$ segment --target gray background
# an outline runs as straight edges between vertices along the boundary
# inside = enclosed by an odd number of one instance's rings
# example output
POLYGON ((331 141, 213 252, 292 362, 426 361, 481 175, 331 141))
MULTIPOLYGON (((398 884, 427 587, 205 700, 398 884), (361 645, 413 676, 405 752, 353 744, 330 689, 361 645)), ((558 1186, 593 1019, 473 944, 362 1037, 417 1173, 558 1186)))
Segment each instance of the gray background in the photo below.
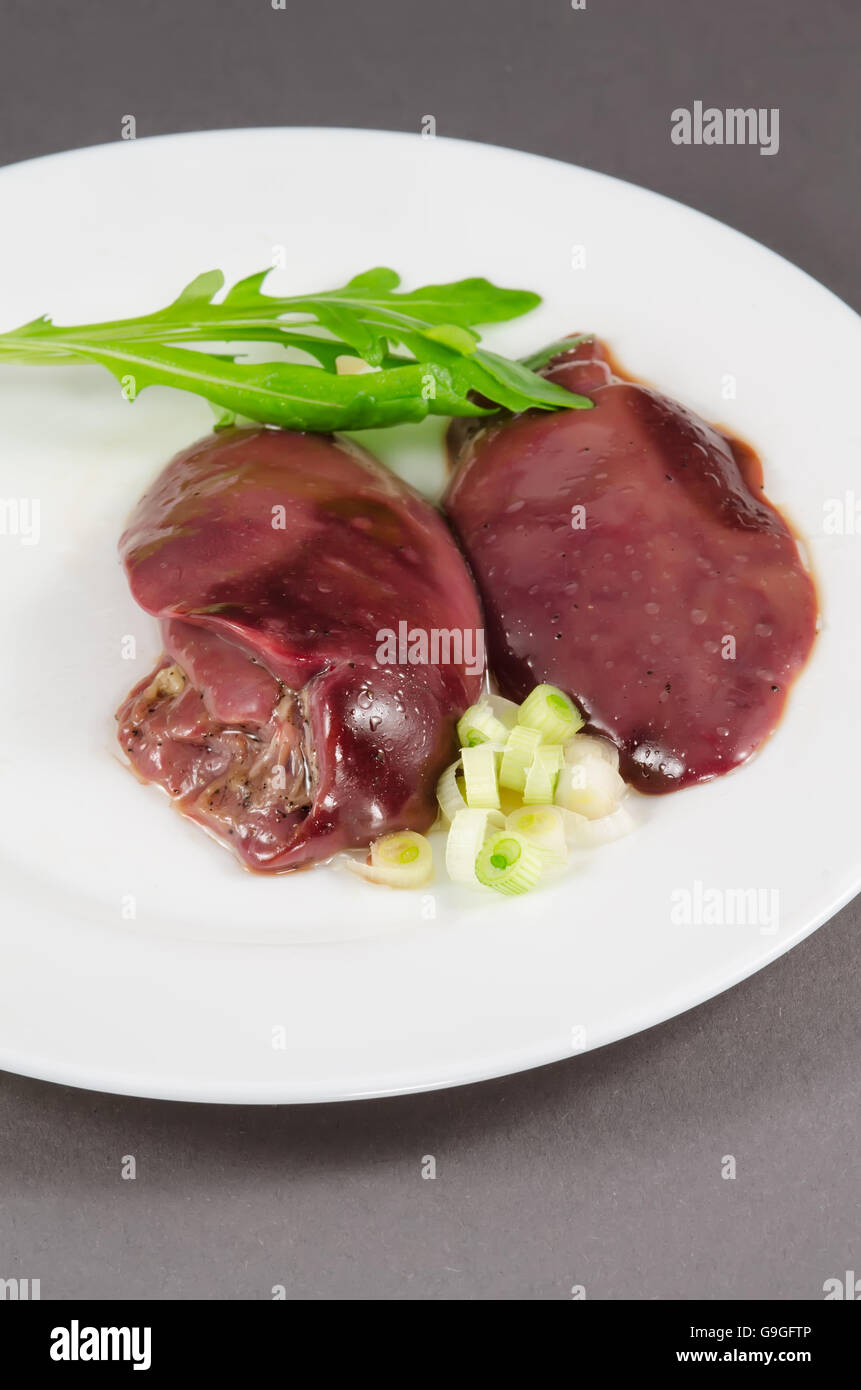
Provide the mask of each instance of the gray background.
MULTIPOLYGON (((299 1298, 565 1299, 581 1283, 589 1298, 821 1298, 823 1280, 861 1267, 858 1084, 861 1056, 857 982, 861 965, 857 902, 788 957, 698 1010, 615 1046, 531 1074, 434 1095, 334 1106, 264 1110, 131 1101, 0 1075, 0 1277, 41 1278, 43 1297, 268 1298, 275 1283, 299 1298), (136 1154, 137 1181, 120 1180, 121 1157, 136 1154), (737 1180, 721 1179, 721 1159, 735 1155, 737 1180), (437 1180, 421 1179, 422 1157, 436 1157, 437 1180)), ((569 0, 291 0, 277 13, 268 0, 55 0, 49 5, 0 0, 0 163, 116 138, 125 113, 136 115, 138 135, 236 125, 326 124, 416 130, 424 114, 436 115, 438 133, 509 145, 600 169, 673 196, 748 232, 857 305, 856 77, 860 11, 854 0, 587 0, 586 12, 573 12, 569 0), (780 152, 769 159, 748 148, 678 148, 669 141, 669 112, 700 99, 707 105, 780 107, 780 152)))

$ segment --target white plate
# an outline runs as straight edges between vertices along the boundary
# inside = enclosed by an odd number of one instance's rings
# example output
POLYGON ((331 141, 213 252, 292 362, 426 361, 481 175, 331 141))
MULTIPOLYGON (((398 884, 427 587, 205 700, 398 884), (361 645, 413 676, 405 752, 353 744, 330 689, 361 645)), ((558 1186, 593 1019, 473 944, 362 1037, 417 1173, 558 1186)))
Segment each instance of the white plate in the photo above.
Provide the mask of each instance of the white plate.
MULTIPOLYGON (((746 769, 707 786, 637 804, 642 826, 633 837, 596 852, 558 885, 515 902, 478 900, 439 881, 428 894, 397 895, 326 869, 275 880, 253 877, 123 768, 115 755, 112 710, 157 654, 155 623, 132 604, 114 551, 128 508, 172 453, 209 429, 209 408, 177 393, 149 390, 131 408, 100 369, 0 368, 0 498, 40 500, 40 542, 0 534, 4 678, 0 708, 2 963, 0 970, 0 1066, 26 1074, 119 1093, 228 1102, 320 1101, 448 1086, 534 1066, 628 1035, 696 1004, 770 962, 828 918, 861 887, 857 802, 861 757, 853 726, 861 700, 858 609, 861 519, 827 535, 829 498, 852 508, 858 456, 858 319, 801 271, 726 227, 653 194, 585 170, 502 149, 402 134, 305 129, 227 131, 126 142, 33 161, 0 172, 0 301, 5 329, 47 310, 61 322, 119 316, 161 307, 196 272, 219 265, 231 279, 286 256, 281 283, 298 291, 330 286, 371 265, 392 264, 410 285, 476 274, 543 293, 540 312, 486 335, 501 350, 519 354, 572 329, 599 331, 629 369, 749 438, 763 452, 769 493, 804 533, 820 588, 825 626, 776 737, 746 769), (759 890, 764 911, 748 925, 676 924, 674 894, 759 890), (124 636, 137 638, 137 660, 122 658, 124 636)), ((434 496, 441 486, 440 425, 373 436, 371 447, 434 496)))

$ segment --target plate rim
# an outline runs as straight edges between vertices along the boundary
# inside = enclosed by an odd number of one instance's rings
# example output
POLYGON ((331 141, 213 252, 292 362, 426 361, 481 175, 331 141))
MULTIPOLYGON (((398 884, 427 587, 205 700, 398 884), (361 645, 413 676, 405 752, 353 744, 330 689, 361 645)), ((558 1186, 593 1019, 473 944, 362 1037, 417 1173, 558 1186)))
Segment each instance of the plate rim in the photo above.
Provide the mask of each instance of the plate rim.
MULTIPOLYGON (((19 1058, 12 1050, 0 1049, 0 1066, 22 1076, 116 1095, 207 1104, 311 1104, 405 1095, 458 1087, 517 1073, 572 1058, 651 1029, 696 1008, 746 980, 793 949, 831 919, 861 891, 861 863, 849 887, 835 894, 824 908, 789 938, 776 943, 761 959, 726 974, 720 983, 687 999, 669 1012, 658 1004, 656 1017, 645 1007, 634 1025, 610 1030, 582 1048, 562 1050, 541 1045, 530 1051, 519 1047, 516 1058, 494 1051, 495 1060, 465 1060, 433 1080, 425 1074, 411 1083, 393 1076, 390 1084, 361 1085, 335 1079, 323 1086, 313 1081, 314 1095, 298 1094, 295 1081, 287 1083, 259 1081, 254 1089, 244 1080, 228 1083, 222 1081, 178 1080, 167 1084, 164 1076, 154 1079, 141 1074, 124 1080, 107 1069, 98 1073, 85 1065, 63 1064, 37 1057, 19 1058)), ((702 219, 803 276, 819 296, 827 295, 836 309, 847 311, 858 322, 859 316, 853 307, 804 269, 752 236, 689 204, 641 184, 554 157, 490 143, 441 134, 433 138, 443 144, 467 147, 477 152, 494 151, 532 164, 536 162, 588 176, 668 205, 678 215, 679 208, 689 219, 702 219)), ((419 132, 336 126, 275 126, 222 127, 200 131, 167 132, 135 139, 141 145, 190 143, 203 140, 215 142, 224 136, 246 139, 313 135, 325 139, 351 138, 411 144, 421 138, 419 132)), ((0 167, 0 184, 6 175, 51 162, 69 161, 119 147, 122 141, 114 140, 36 156, 0 167)))

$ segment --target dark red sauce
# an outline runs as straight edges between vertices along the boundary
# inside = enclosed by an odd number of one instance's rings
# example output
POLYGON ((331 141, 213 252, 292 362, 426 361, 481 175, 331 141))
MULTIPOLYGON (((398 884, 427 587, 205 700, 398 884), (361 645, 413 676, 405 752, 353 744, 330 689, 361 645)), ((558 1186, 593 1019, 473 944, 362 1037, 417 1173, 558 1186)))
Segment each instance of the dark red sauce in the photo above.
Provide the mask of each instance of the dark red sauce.
POLYGON ((592 397, 594 409, 454 422, 448 436, 455 471, 444 504, 475 575, 485 608, 490 664, 503 694, 518 701, 538 682, 548 681, 566 690, 583 707, 594 730, 611 737, 620 749, 622 775, 644 793, 666 792, 722 774, 746 760, 776 727, 792 682, 809 655, 817 625, 816 593, 789 526, 763 495, 761 464, 752 449, 654 390, 623 377, 599 342, 592 339, 551 359, 542 373, 559 384, 592 397))

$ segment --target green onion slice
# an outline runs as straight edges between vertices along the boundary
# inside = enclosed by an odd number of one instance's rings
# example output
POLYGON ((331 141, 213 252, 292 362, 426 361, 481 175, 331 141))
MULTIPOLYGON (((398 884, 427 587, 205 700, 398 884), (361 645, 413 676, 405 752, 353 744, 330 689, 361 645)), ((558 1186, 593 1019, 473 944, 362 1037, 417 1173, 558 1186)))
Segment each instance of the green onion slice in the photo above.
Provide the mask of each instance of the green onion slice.
POLYGON ((591 820, 581 814, 575 813, 556 806, 563 816, 567 843, 571 848, 593 850, 631 833, 637 826, 629 808, 624 804, 620 804, 616 809, 601 817, 591 820))
POLYGON ((533 689, 522 704, 518 716, 518 723, 539 730, 546 743, 562 743, 571 738, 584 724, 584 719, 574 703, 563 691, 549 684, 540 684, 533 689))
POLYGON ((626 791, 626 785, 618 772, 602 756, 586 752, 574 764, 566 761, 559 775, 554 800, 568 810, 586 816, 589 820, 601 818, 610 814, 620 805, 626 791))
POLYGON ((541 851, 523 835, 510 829, 504 829, 493 834, 486 840, 477 857, 475 869, 478 880, 481 884, 507 895, 517 895, 526 892, 536 884, 541 876, 543 865, 541 851))
POLYGON ((445 861, 449 876, 455 882, 475 886, 478 882, 475 870, 477 857, 489 832, 505 827, 503 817, 497 811, 481 809, 465 808, 457 813, 452 823, 447 839, 445 861))
POLYGON ((433 872, 433 857, 431 845, 425 836, 413 831, 402 831, 385 836, 375 841, 370 848, 370 863, 359 864, 349 861, 352 867, 366 879, 396 888, 416 888, 429 882, 433 872))
POLYGON ((559 865, 567 863, 568 855, 564 814, 561 808, 547 804, 521 807, 510 813, 506 819, 506 826, 522 835, 540 851, 546 864, 559 865))
POLYGON ((504 743, 508 735, 508 729, 504 723, 496 717, 489 703, 479 702, 468 709, 458 722, 457 729, 459 742, 462 747, 473 747, 486 742, 504 743))
POLYGON ((490 743, 484 743, 471 747, 464 747, 460 756, 464 772, 467 806, 471 808, 498 810, 500 805, 496 763, 496 754, 490 743))
POLYGON ((541 742, 541 734, 538 730, 518 725, 510 731, 502 756, 499 779, 501 786, 522 792, 525 785, 526 772, 533 760, 535 753, 541 742))
POLYGON ((458 812, 466 807, 466 801, 458 781, 458 775, 462 770, 461 758, 450 765, 441 776, 437 785, 437 798, 441 811, 448 821, 452 822, 458 812))
POLYGON ((523 802, 528 805, 553 803, 557 784, 563 760, 562 745, 546 744, 537 748, 532 761, 526 772, 523 794, 523 802))
POLYGON ((598 757, 608 763, 618 773, 620 763, 619 750, 608 738, 578 733, 573 738, 565 744, 564 751, 565 760, 570 763, 576 763, 588 757, 598 757))

